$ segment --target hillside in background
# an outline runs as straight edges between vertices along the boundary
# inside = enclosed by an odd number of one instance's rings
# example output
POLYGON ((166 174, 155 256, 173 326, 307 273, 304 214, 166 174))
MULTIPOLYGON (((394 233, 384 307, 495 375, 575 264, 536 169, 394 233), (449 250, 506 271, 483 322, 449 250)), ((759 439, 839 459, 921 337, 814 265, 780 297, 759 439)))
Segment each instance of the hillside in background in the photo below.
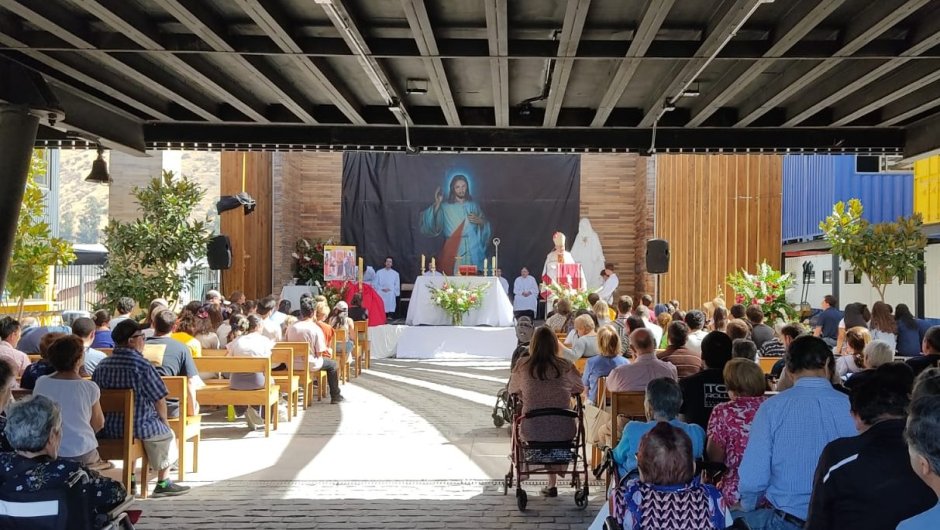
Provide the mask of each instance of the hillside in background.
MULTIPOLYGON (((101 231, 107 222, 108 200, 108 185, 85 182, 86 177, 97 154, 94 150, 61 150, 59 162, 59 236, 76 243, 100 243, 101 231)), ((107 151, 104 156, 108 159, 107 151)))

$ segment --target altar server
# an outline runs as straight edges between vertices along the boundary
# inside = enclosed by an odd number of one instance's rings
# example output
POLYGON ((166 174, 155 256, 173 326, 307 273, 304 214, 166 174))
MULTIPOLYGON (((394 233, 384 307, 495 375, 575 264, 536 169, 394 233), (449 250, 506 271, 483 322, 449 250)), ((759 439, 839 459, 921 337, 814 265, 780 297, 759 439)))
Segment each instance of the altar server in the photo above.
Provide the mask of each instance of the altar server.
POLYGON ((539 292, 537 283, 533 277, 529 275, 529 271, 525 266, 521 270, 521 275, 515 279, 513 291, 514 295, 513 305, 514 313, 518 316, 526 315, 534 319, 536 314, 539 292))
POLYGON ((385 264, 384 268, 379 270, 375 273, 374 286, 383 302, 386 315, 390 320, 396 310, 396 297, 400 295, 400 280, 399 273, 392 268, 394 259, 390 256, 385 258, 385 264))
POLYGON ((597 292, 601 300, 603 300, 609 305, 613 305, 613 295, 619 285, 619 279, 614 271, 614 264, 607 262, 600 275, 604 280, 603 284, 597 292))
POLYGON ((503 277, 501 268, 496 268, 496 275, 498 279, 500 284, 507 295, 509 295, 509 285, 507 279, 503 277))

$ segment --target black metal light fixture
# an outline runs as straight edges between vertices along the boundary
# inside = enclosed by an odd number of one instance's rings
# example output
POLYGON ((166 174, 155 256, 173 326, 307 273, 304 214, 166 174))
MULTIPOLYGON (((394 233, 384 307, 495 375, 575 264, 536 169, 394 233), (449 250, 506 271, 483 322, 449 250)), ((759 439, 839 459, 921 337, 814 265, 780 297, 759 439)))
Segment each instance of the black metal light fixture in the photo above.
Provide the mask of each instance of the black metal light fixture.
POLYGON ((98 157, 93 162, 91 171, 85 179, 86 182, 91 182, 107 184, 112 183, 106 162, 103 157, 104 149, 99 143, 97 147, 98 157))
POLYGON ((241 192, 231 196, 222 196, 216 203, 217 212, 220 214, 226 211, 234 209, 240 206, 244 207, 244 214, 247 215, 254 211, 257 202, 246 192, 241 192))

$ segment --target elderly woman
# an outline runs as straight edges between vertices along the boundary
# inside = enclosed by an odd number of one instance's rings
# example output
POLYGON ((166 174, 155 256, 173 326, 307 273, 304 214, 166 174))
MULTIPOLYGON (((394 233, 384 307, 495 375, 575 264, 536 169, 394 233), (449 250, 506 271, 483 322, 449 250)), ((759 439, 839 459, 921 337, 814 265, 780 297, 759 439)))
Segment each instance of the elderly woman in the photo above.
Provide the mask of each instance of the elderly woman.
MULTIPOLYGON (((533 410, 549 408, 570 409, 572 395, 581 393, 584 389, 580 375, 572 364, 558 354, 558 341, 551 329, 543 326, 535 331, 530 347, 529 355, 520 359, 511 373, 509 388, 510 394, 518 394, 522 402, 522 413, 526 414, 533 410)), ((533 442, 566 441, 575 438, 577 426, 573 418, 557 416, 548 416, 524 420, 521 425, 521 436, 523 440, 533 442)), ((540 491, 543 496, 552 497, 557 496, 557 474, 551 473, 548 477, 548 485, 540 491)))
POLYGON ((599 354, 597 338, 594 321, 590 315, 584 314, 577 317, 574 322, 574 336, 571 340, 571 348, 563 347, 561 352, 565 358, 573 362, 578 359, 583 357, 588 358, 597 356, 599 354))
POLYGON ((636 456, 640 477, 620 486, 616 499, 622 499, 622 503, 616 500, 614 517, 628 530, 694 528, 724 529, 732 526, 732 517, 720 494, 713 486, 701 484, 694 476, 694 441, 682 429, 661 421, 640 439, 636 456))
POLYGON ((637 471, 636 454, 642 437, 651 430, 660 422, 666 422, 684 431, 692 441, 693 457, 698 459, 703 455, 706 438, 705 432, 700 425, 686 423, 677 419, 682 401, 682 393, 678 383, 670 378, 658 378, 649 382, 646 389, 645 406, 647 421, 630 421, 624 428, 622 436, 617 446, 613 451, 613 458, 617 465, 621 477, 625 477, 637 471))
POLYGON ((727 469, 718 485, 726 506, 734 506, 739 502, 738 485, 739 481, 738 470, 749 438, 750 426, 758 409, 765 399, 764 395, 766 387, 765 376, 759 365, 745 358, 734 358, 726 364, 723 371, 724 381, 731 400, 715 406, 709 419, 707 432, 708 436, 707 451, 708 461, 724 463, 727 469))
POLYGON ((100 404, 100 389, 94 382, 82 378, 80 374, 84 351, 83 341, 78 336, 70 335, 59 338, 49 347, 48 354, 49 361, 55 370, 53 374, 42 377, 36 382, 34 394, 46 396, 57 403, 62 413, 63 423, 59 454, 62 458, 76 461, 84 465, 100 464, 100 458, 97 450, 98 444, 95 433, 103 428, 105 419, 100 404))
POLYGON ((629 364, 629 361, 620 355, 620 338, 616 330, 610 326, 602 326, 596 335, 598 348, 600 354, 589 359, 586 365, 582 379, 583 384, 588 390, 588 398, 590 402, 595 402, 596 396, 598 379, 606 376, 616 367, 629 364))
POLYGON ((874 370, 880 366, 894 362, 894 347, 887 342, 879 340, 873 340, 866 345, 863 351, 863 370, 851 375, 844 383, 845 387, 851 390, 873 374, 874 370))
POLYGON ((34 492, 65 487, 75 473, 84 471, 90 479, 85 490, 88 505, 94 513, 105 513, 125 500, 126 492, 123 485, 85 468, 78 462, 59 458, 59 451, 62 438, 62 420, 59 407, 55 402, 45 396, 37 395, 10 405, 7 411, 7 423, 4 431, 14 451, 0 454, 0 491, 11 493, 34 492))

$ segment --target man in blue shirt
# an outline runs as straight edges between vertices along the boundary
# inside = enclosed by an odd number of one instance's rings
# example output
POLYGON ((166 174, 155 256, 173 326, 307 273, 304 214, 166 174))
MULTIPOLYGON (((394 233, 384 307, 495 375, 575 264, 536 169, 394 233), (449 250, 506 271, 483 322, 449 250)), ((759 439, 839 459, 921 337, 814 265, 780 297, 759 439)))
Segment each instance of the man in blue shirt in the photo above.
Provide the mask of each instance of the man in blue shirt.
MULTIPOLYGON (((125 319, 116 326, 112 334, 116 346, 111 356, 101 361, 93 372, 92 379, 101 389, 132 389, 134 393, 134 436, 142 441, 152 468, 157 470, 158 480, 152 497, 183 495, 189 491, 190 487, 172 483, 168 476, 170 467, 176 462, 177 448, 173 432, 167 424, 166 386, 151 363, 141 355, 145 342, 143 333, 138 324, 131 319, 125 319)), ((105 419, 105 424, 100 434, 104 438, 120 438, 123 433, 123 413, 107 413, 105 419)))
POLYGON ((856 431, 847 396, 833 389, 829 380, 828 365, 831 349, 820 337, 802 336, 792 341, 788 351, 787 370, 795 379, 794 386, 762 404, 751 425, 749 441, 739 468, 742 515, 752 530, 795 530, 805 526, 817 463, 825 445, 838 438, 854 436, 856 431))
MULTIPOLYGON (((933 490, 934 494, 940 497, 940 426, 940 395, 926 395, 918 398, 912 403, 905 434, 908 445, 911 465, 918 476, 933 490)), ((897 530, 932 530, 940 528, 940 503, 929 510, 903 521, 898 525, 897 530)))
POLYGON ((822 338, 830 347, 834 347, 837 343, 839 323, 843 319, 843 314, 838 308, 838 300, 832 295, 826 295, 821 303, 823 310, 816 318, 816 322, 813 335, 822 338))

